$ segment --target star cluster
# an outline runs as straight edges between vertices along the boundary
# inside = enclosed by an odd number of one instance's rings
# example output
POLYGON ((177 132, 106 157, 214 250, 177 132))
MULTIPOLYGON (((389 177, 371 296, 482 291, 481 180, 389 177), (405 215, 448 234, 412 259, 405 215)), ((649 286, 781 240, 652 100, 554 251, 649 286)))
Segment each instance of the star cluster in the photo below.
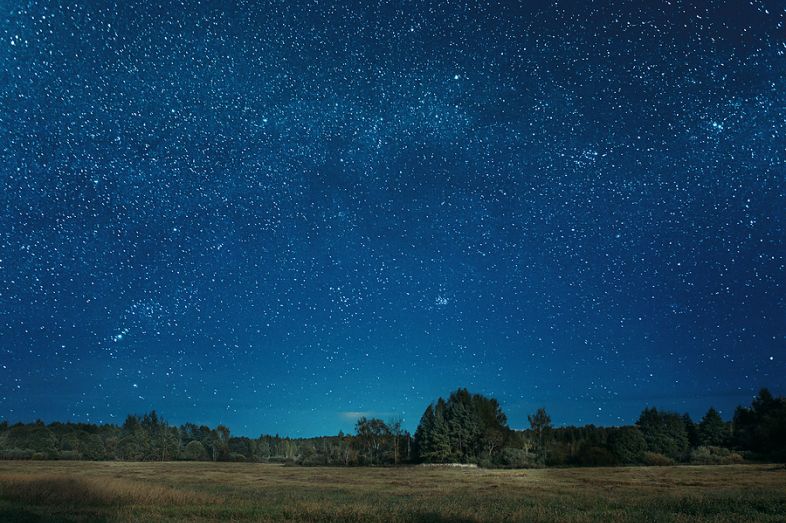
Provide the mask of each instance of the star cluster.
POLYGON ((762 0, 732 8, 720 1, 700 8, 681 2, 538 3, 432 2, 167 2, 98 2, 80 6, 44 1, 6 7, 0 16, 0 168, 3 186, 0 223, 0 409, 2 419, 123 423, 126 414, 154 409, 174 423, 225 424, 240 434, 324 435, 351 431, 356 416, 402 416, 411 432, 428 403, 460 386, 499 399, 514 429, 527 427, 526 415, 545 405, 556 424, 628 425, 648 405, 686 412, 699 419, 712 404, 727 418, 763 387, 783 395, 786 336, 786 182, 786 11, 762 0))

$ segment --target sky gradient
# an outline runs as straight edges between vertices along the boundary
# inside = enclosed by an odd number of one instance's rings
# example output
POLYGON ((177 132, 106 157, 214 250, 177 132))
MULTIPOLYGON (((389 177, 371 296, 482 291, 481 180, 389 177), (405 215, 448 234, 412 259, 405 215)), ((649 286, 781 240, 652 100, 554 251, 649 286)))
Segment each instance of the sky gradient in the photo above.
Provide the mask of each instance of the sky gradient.
POLYGON ((689 413, 697 422, 712 405, 728 420, 738 404, 748 405, 762 386, 786 395, 786 15, 782 3, 600 2, 171 2, 5 3, 0 14, 0 206, 0 419, 122 424, 127 414, 155 411, 171 423, 225 424, 234 435, 307 437, 352 432, 356 418, 401 416, 412 433, 428 403, 461 387, 499 400, 512 428, 528 428, 527 415, 544 406, 556 425, 631 425, 646 406, 689 413))

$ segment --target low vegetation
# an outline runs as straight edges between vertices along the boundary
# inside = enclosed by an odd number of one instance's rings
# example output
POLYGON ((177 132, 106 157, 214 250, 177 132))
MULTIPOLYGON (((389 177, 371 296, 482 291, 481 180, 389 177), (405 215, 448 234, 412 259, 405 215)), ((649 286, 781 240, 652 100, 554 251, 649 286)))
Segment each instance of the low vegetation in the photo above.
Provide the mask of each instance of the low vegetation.
POLYGON ((39 521, 172 522, 258 521, 325 522, 375 521, 380 522, 502 522, 535 521, 583 522, 596 521, 767 522, 782 521, 786 510, 786 469, 781 465, 723 465, 715 467, 690 466, 501 470, 434 466, 313 468, 276 464, 181 462, 160 463, 0 461, 0 521, 35 522, 39 521))

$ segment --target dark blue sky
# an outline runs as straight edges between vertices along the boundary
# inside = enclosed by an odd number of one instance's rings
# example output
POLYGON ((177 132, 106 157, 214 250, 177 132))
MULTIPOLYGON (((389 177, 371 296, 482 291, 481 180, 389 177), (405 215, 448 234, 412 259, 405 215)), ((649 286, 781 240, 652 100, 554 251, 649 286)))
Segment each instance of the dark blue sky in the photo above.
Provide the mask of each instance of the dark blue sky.
POLYGON ((256 2, 164 2, 158 7, 148 2, 11 2, 0 11, 0 172, 3 184, 0 229, 0 419, 122 423, 127 414, 155 411, 172 423, 225 424, 237 435, 317 436, 352 431, 357 416, 401 417, 412 432, 429 402, 460 387, 499 399, 513 428, 527 428, 527 415, 544 406, 555 424, 632 424, 646 406, 689 413, 697 422, 712 405, 728 420, 738 404, 748 405, 761 387, 786 395, 786 35, 784 6, 776 2, 256 2))

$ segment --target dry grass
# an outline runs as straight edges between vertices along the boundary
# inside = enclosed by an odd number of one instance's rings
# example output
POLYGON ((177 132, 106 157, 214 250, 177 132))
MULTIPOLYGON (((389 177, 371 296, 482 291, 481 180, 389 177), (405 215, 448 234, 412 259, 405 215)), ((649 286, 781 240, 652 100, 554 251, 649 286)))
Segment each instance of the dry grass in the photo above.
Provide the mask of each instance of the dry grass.
POLYGON ((120 479, 83 477, 70 475, 55 475, 35 473, 19 475, 0 475, 1 494, 4 499, 30 505, 53 506, 57 505, 101 507, 125 505, 150 505, 179 506, 200 504, 210 504, 211 496, 198 492, 179 490, 160 484, 148 484, 120 479))
POLYGON ((748 522, 783 521, 786 517, 786 469, 781 466, 740 465, 701 467, 563 469, 486 471, 478 469, 382 468, 298 468, 261 464, 167 463, 116 463, 0 462, 0 520, 41 521, 175 522, 184 521, 348 521, 411 522, 559 521, 571 522, 608 521, 748 522))

